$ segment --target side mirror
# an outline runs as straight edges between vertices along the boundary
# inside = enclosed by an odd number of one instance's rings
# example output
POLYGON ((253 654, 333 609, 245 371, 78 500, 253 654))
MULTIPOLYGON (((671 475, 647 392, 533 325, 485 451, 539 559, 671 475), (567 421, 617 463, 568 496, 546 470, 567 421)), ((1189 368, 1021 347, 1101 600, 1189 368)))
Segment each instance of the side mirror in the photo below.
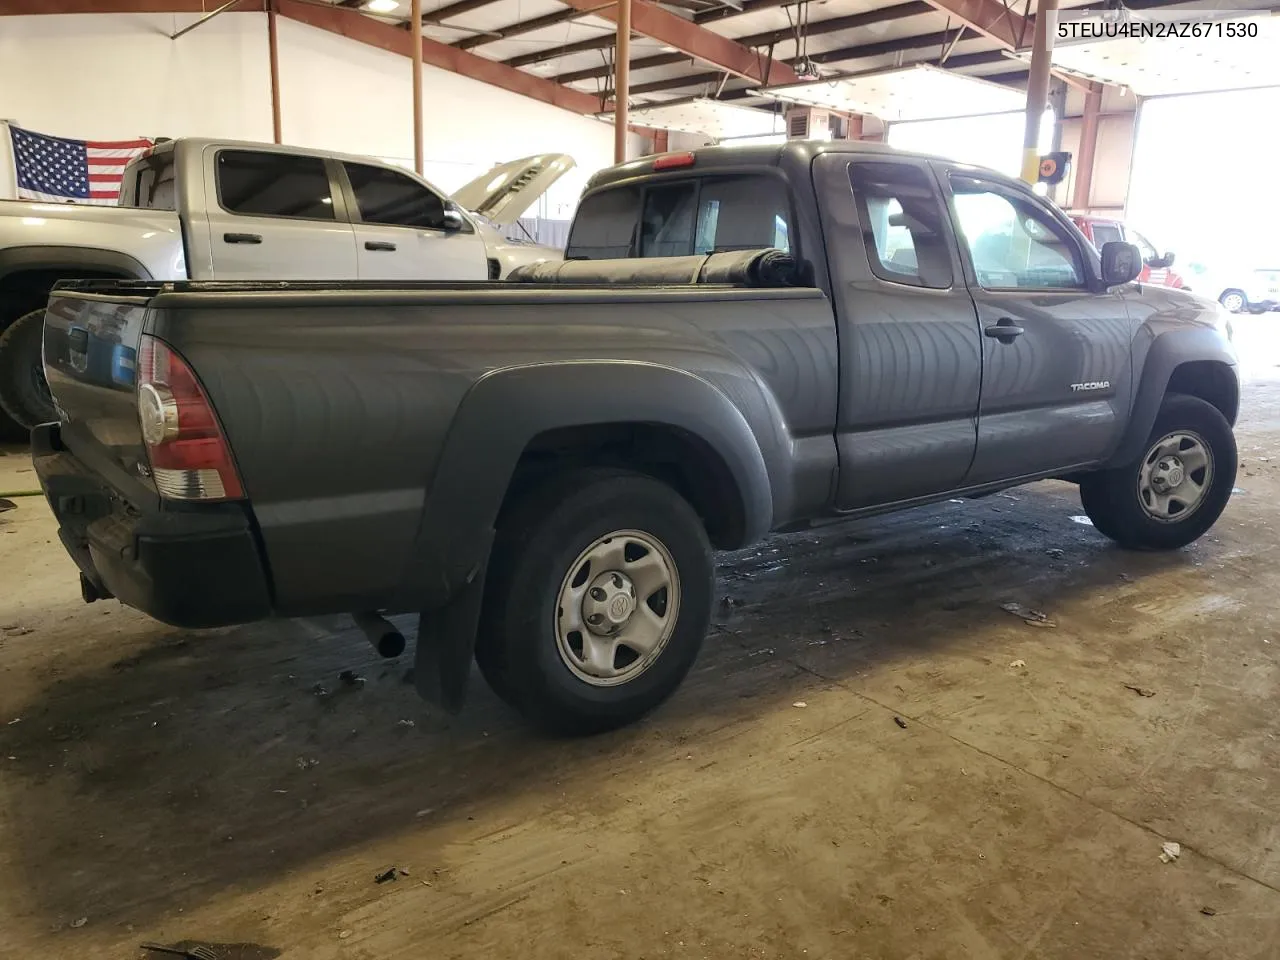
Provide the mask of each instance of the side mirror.
POLYGON ((1168 268, 1172 266, 1175 260, 1175 253, 1167 251, 1162 256, 1154 258, 1150 261, 1149 265, 1155 268, 1168 268))
POLYGON ((1108 287, 1123 285, 1132 281, 1140 275, 1143 267, 1141 252, 1135 245, 1123 242, 1111 241, 1103 244, 1101 251, 1101 279, 1103 284, 1108 287))
POLYGON ((456 209, 446 208, 443 212, 442 219, 443 229, 450 231, 455 231, 463 229, 464 223, 463 217, 456 209))

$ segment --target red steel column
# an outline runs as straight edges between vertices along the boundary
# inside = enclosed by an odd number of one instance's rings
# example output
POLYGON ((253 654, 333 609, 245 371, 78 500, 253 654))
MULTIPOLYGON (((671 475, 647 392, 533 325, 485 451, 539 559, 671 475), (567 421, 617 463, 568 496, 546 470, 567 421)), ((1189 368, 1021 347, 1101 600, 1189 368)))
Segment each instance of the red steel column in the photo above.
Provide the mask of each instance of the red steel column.
POLYGON ((269 49, 270 84, 274 142, 279 145, 282 141, 282 126, 280 100, 279 65, 277 24, 274 0, 268 6, 267 14, 269 49))
POLYGON ((1102 84, 1094 83, 1086 96, 1081 124, 1073 190, 1070 204, 1072 208, 1083 210, 1090 205, 1092 178, 1096 155, 1098 127, 1102 101, 1103 88, 1102 84))
POLYGON ((423 99, 422 82, 423 60, 422 11, 422 0, 412 0, 411 9, 412 61, 414 155, 415 171, 421 176, 424 170, 423 131, 423 99))

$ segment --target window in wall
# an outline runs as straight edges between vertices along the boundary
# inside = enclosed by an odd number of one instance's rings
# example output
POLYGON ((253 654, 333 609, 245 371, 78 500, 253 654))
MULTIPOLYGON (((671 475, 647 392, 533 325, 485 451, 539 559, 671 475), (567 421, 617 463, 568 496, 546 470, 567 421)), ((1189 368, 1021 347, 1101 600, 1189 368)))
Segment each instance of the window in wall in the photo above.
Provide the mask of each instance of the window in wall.
POLYGON ((1066 229, 1028 200, 1011 196, 1000 189, 977 180, 952 177, 952 185, 957 223, 970 252, 978 282, 986 289, 1049 288, 1081 288, 1086 286, 1079 251, 1066 229))
POLYGON ((366 223, 436 229, 443 228, 445 204, 441 197, 409 177, 388 169, 347 162, 344 166, 354 192, 361 219, 366 223))
POLYGON ((318 158, 266 152, 225 150, 218 153, 217 176, 219 194, 222 205, 232 213, 255 216, 331 220, 335 219, 328 176, 323 160, 318 158))
POLYGON ((943 228, 943 210, 935 189, 928 176, 921 168, 904 163, 874 162, 850 163, 849 172, 870 267, 875 276, 886 281, 936 289, 947 289, 952 283, 951 257, 943 228))

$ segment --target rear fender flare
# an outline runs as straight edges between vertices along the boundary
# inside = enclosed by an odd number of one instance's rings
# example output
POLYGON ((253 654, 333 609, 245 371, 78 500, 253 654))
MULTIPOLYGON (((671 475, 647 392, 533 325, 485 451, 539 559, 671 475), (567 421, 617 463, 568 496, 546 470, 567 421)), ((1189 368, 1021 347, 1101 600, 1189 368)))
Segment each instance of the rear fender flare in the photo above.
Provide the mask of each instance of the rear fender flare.
POLYGON ((74 279, 74 272, 86 270, 116 274, 130 279, 151 280, 151 274, 141 262, 126 253, 102 248, 73 246, 33 245, 12 247, 0 250, 0 281, 12 274, 32 270, 46 271, 66 269, 69 273, 68 279, 74 279))
POLYGON ((481 573, 487 564, 493 528, 519 459, 531 440, 547 430, 596 424, 639 423, 676 427, 698 437, 722 458, 736 482, 745 520, 744 540, 751 543, 771 529, 773 508, 769 475, 759 444, 743 414, 721 390, 692 373, 658 364, 624 361, 592 361, 543 364, 498 370, 483 377, 466 394, 454 418, 428 490, 421 523, 399 599, 402 610, 442 604, 481 573))
MULTIPOLYGON (((103 248, 56 245, 30 245, 0 249, 0 288, 4 287, 7 279, 17 274, 32 271, 46 272, 66 271, 66 279, 76 279, 84 272, 111 274, 130 279, 149 280, 153 277, 143 264, 128 254, 103 248)), ((0 295, 0 330, 17 317, 5 312, 6 305, 0 295)))

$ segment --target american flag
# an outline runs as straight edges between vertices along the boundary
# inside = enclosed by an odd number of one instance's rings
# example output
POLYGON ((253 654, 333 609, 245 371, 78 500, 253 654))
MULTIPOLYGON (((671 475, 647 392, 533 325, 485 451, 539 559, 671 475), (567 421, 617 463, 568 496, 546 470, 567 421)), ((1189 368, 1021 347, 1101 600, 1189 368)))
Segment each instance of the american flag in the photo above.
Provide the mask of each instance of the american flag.
POLYGON ((49 136, 9 125, 19 199, 46 201, 71 201, 94 204, 115 205, 118 200, 124 167, 133 158, 154 144, 148 139, 121 141, 85 141, 49 136))

